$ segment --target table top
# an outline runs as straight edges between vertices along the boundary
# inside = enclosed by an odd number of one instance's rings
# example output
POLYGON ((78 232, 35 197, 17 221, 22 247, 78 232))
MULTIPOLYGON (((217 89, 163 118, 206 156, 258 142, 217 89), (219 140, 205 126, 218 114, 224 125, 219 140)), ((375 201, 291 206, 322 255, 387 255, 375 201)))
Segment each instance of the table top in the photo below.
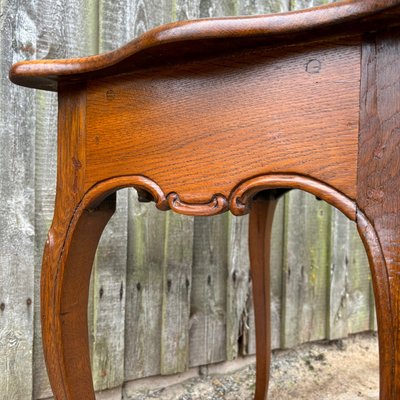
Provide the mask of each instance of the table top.
POLYGON ((23 61, 15 64, 10 71, 10 80, 17 84, 44 90, 58 91, 60 82, 69 82, 84 81, 92 78, 116 75, 154 66, 179 62, 185 59, 195 59, 261 45, 269 45, 274 46, 288 42, 308 40, 326 35, 341 35, 362 33, 400 23, 400 0, 346 0, 339 2, 302 11, 246 17, 203 19, 191 21, 183 21, 162 26, 154 29, 114 51, 98 55, 76 59, 23 61))

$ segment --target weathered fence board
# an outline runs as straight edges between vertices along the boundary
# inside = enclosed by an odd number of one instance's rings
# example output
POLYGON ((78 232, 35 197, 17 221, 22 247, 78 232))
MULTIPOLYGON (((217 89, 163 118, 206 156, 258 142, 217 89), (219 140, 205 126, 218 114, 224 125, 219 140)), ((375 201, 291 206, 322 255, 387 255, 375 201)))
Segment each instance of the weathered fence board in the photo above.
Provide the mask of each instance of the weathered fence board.
POLYGON ((355 226, 347 220, 350 229, 348 246, 349 262, 349 270, 347 286, 349 293, 349 303, 347 315, 349 330, 349 334, 355 333, 371 329, 376 329, 375 322, 375 309, 371 277, 368 265, 368 259, 362 243, 355 226))
POLYGON ((298 191, 294 191, 285 198, 285 233, 284 248, 282 325, 281 336, 283 346, 287 348, 303 342, 320 339, 326 336, 327 289, 328 273, 329 228, 330 208, 326 203, 317 201, 309 194, 298 191))
POLYGON ((189 339, 190 299, 191 295, 192 275, 193 233, 193 218, 186 216, 177 216, 171 212, 166 212, 166 218, 163 263, 163 287, 161 333, 161 374, 172 374, 186 371, 188 367, 189 339))
MULTIPOLYGON (((55 189, 55 184, 57 108, 57 100, 55 95, 45 92, 35 91, 37 112, 36 119, 36 157, 35 190, 36 194, 35 235, 36 250, 35 255, 36 272, 35 277, 35 333, 34 356, 34 398, 48 397, 51 393, 43 360, 40 329, 39 296, 39 280, 41 260, 44 244, 52 218, 55 189)), ((93 36, 93 25, 97 25, 95 6, 95 2, 81 0, 72 2, 64 0, 40 0, 36 1, 37 16, 35 22, 37 26, 37 58, 54 58, 73 57, 97 53, 97 36, 93 36)))
POLYGON ((194 239, 192 277, 190 330, 190 366, 200 366, 226 360, 226 303, 227 297, 226 293, 227 269, 227 237, 228 215, 224 214, 212 218, 202 217, 196 218, 194 224, 194 239))
POLYGON ((227 279, 226 283, 227 291, 226 328, 226 356, 227 360, 232 360, 238 357, 239 352, 247 354, 248 350, 249 311, 248 307, 249 295, 249 260, 247 236, 248 232, 248 217, 242 218, 234 218, 229 215, 228 222, 228 238, 227 271, 227 279))
POLYGON ((337 210, 332 210, 331 221, 330 265, 329 284, 330 284, 329 297, 328 334, 329 339, 335 339, 345 337, 349 334, 347 316, 349 292, 348 294, 349 260, 349 249, 348 245, 350 236, 350 232, 348 220, 344 215, 337 210))
POLYGON ((35 94, 31 91, 12 85, 8 79, 8 70, 12 63, 24 59, 34 58, 36 43, 36 11, 31 2, 10 1, 2 0, 0 4, 0 138, 1 142, 0 155, 0 210, 0 328, 0 399, 17 400, 31 397, 32 377, 34 270, 34 207, 35 195, 34 184, 35 94))
POLYGON ((129 380, 159 374, 161 370, 161 316, 163 293, 163 263, 165 232, 165 214, 161 213, 154 214, 148 204, 135 204, 129 206, 129 234, 127 281, 125 329, 125 380, 129 380))

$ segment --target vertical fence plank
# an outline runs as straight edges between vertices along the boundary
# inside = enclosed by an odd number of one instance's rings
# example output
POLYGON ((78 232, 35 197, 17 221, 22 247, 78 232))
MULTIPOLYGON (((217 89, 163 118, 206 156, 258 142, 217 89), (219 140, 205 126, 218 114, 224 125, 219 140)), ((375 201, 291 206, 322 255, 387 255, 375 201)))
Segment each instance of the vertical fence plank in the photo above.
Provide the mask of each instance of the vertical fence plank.
POLYGON ((285 231, 283 281, 283 292, 282 343, 284 347, 291 347, 297 344, 326 337, 326 315, 328 308, 327 299, 329 264, 328 258, 330 229, 330 207, 324 202, 315 200, 313 195, 295 190, 289 193, 285 200, 285 231))
MULTIPOLYGON (((54 204, 56 167, 57 100, 55 95, 47 92, 37 91, 35 95, 37 111, 36 122, 36 170, 35 177, 36 205, 35 225, 36 229, 35 246, 35 263, 37 267, 35 271, 35 332, 34 355, 34 398, 50 397, 51 393, 43 360, 40 327, 39 288, 40 268, 43 248, 52 217, 54 204)), ((95 0, 78 0, 71 2, 64 0, 37 0, 36 5, 38 14, 37 53, 37 58, 57 58, 83 56, 97 52, 97 39, 96 35, 97 15, 95 0)))
POLYGON ((371 329, 375 329, 370 327, 370 320, 375 321, 374 314, 375 309, 373 302, 371 283, 371 277, 368 259, 363 245, 354 223, 349 223, 349 239, 348 243, 349 253, 349 279, 348 283, 349 299, 348 313, 347 315, 349 330, 349 334, 365 331, 371 329))
POLYGON ((371 311, 371 279, 368 261, 363 245, 356 229, 353 223, 337 210, 333 210, 332 215, 331 265, 330 298, 330 309, 329 338, 334 339, 346 337, 349 334, 365 331, 370 329, 370 320, 374 310, 371 311))
POLYGON ((196 218, 194 224, 194 238, 191 307, 190 332, 190 366, 199 366, 226 360, 226 292, 227 270, 227 213, 212 218, 202 217, 196 218))
POLYGON ((226 284, 227 288, 226 335, 226 350, 227 360, 232 360, 238 357, 240 351, 247 353, 249 321, 248 323, 248 315, 249 279, 248 229, 249 220, 247 216, 242 218, 235 218, 228 215, 228 231, 227 278, 226 284), (239 350, 239 342, 243 348, 239 350))
POLYGON ((165 230, 165 214, 160 212, 155 214, 148 204, 141 204, 136 201, 132 200, 133 204, 129 206, 128 259, 126 318, 125 323, 125 380, 130 380, 160 374, 161 370, 161 360, 160 356, 161 342, 161 316, 163 293, 163 265, 162 261, 164 252, 165 230))
POLYGON ((349 226, 348 219, 339 211, 333 208, 331 216, 331 230, 330 253, 330 276, 328 322, 328 339, 336 339, 348 336, 348 324, 349 290, 348 286, 349 282, 349 272, 350 268, 349 263, 349 250, 348 246, 349 240, 349 226))
POLYGON ((1 203, 0 224, 0 369, 0 399, 9 400, 29 399, 32 395, 32 379, 34 268, 34 168, 35 112, 34 91, 14 86, 8 79, 8 72, 12 63, 25 59, 35 58, 37 21, 33 1, 1 0, 0 5, 0 82, 1 86, 0 97, 0 136, 1 140, 0 159, 0 199, 1 203))
POLYGON ((166 216, 166 235, 164 243, 162 316, 161 329, 161 374, 172 374, 186 371, 188 367, 189 357, 189 334, 190 300, 192 276, 193 226, 193 218, 185 216, 178 216, 169 211, 166 216))

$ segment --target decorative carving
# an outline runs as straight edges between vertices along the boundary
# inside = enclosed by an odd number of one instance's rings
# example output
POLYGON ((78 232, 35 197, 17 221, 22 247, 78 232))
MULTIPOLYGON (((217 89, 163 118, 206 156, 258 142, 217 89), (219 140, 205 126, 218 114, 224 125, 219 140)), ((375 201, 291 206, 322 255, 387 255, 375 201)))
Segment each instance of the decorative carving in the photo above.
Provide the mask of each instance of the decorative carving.
MULTIPOLYGON (((156 207, 161 210, 168 210, 169 206, 166 197, 160 187, 155 182, 150 179, 140 175, 133 175, 131 176, 115 177, 99 183, 91 188, 84 196, 79 207, 80 208, 91 208, 96 207, 96 205, 102 202, 102 200, 112 193, 120 189, 128 187, 134 187, 144 196, 144 192, 148 193, 156 204, 156 207)), ((146 197, 146 202, 150 199, 146 197)))
POLYGON ((335 189, 328 185, 311 178, 293 174, 269 174, 248 179, 239 185, 232 193, 229 202, 223 194, 214 194, 208 203, 189 203, 182 201, 179 194, 174 192, 166 196, 158 185, 150 179, 145 177, 136 175, 112 178, 96 185, 86 193, 81 205, 84 208, 93 208, 112 192, 127 187, 134 187, 141 193, 147 193, 152 197, 146 196, 145 201, 153 200, 159 210, 172 210, 181 214, 197 216, 210 216, 219 214, 230 210, 234 215, 239 216, 249 213, 253 197, 259 192, 274 189, 300 189, 313 194, 339 209, 351 220, 356 221, 356 206, 353 201, 335 189))
POLYGON ((259 191, 272 189, 285 188, 300 189, 311 193, 337 208, 345 214, 350 219, 354 221, 356 218, 356 206, 353 201, 335 189, 328 185, 311 178, 294 174, 272 174, 257 177, 247 180, 237 187, 230 198, 230 203, 229 208, 234 215, 243 215, 249 212, 251 205, 251 200, 259 191))
POLYGON ((218 194, 213 196, 209 203, 201 204, 193 204, 182 202, 179 197, 178 193, 170 193, 167 198, 170 208, 176 212, 187 215, 198 215, 203 216, 205 215, 210 216, 219 214, 224 212, 228 210, 228 202, 225 196, 218 194))

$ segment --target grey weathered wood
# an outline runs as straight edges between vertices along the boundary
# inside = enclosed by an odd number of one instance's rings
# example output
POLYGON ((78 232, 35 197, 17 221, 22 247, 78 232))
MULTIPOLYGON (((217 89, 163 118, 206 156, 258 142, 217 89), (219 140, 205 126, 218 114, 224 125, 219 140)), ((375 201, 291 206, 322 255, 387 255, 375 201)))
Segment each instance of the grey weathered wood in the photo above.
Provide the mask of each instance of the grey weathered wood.
POLYGON ((331 216, 331 230, 330 253, 329 309, 328 310, 328 339, 336 339, 346 337, 349 332, 348 322, 349 302, 349 273, 350 268, 349 261, 350 256, 348 247, 350 233, 348 219, 339 211, 333 208, 331 216))
POLYGON ((283 307, 281 339, 284 347, 291 347, 297 344, 326 337, 326 327, 327 299, 329 264, 328 260, 330 225, 330 208, 326 203, 318 201, 310 194, 297 191, 291 191, 285 200, 285 228, 283 282, 283 307))
POLYGON ((246 15, 263 14, 279 12, 284 12, 289 10, 289 0, 238 0, 238 15, 246 15))
POLYGON ((186 371, 189 365, 189 332, 190 302, 192 279, 193 226, 193 218, 185 216, 178 216, 169 211, 166 216, 163 268, 163 287, 161 335, 161 374, 172 374, 186 371))
POLYGON ((127 192, 118 192, 117 210, 107 226, 100 242, 95 261, 92 276, 92 286, 93 290, 91 322, 93 337, 91 356, 92 360, 93 379, 96 391, 123 385, 124 379, 124 336, 126 273, 127 243, 127 192))
POLYGON ((376 329, 373 325, 375 318, 373 299, 373 294, 371 276, 368 259, 357 230, 354 224, 349 223, 349 239, 348 243, 349 251, 349 277, 348 286, 349 296, 347 317, 349 329, 349 334, 365 331, 371 329, 376 329), (369 325, 372 321, 372 326, 369 325))
POLYGON ((371 277, 367 257, 360 238, 356 229, 353 223, 337 210, 333 210, 332 214, 331 241, 330 301, 329 314, 329 330, 328 337, 331 339, 343 338, 350 334, 365 331, 370 329, 371 310, 371 277))
POLYGON ((227 213, 213 218, 201 217, 195 218, 194 229, 194 242, 191 301, 190 336, 190 366, 196 366, 205 365, 226 359, 226 283, 228 274, 227 261, 227 230, 228 218, 227 213))
POLYGON ((339 1, 340 0, 290 0, 290 10, 296 10, 308 8, 322 5, 339 1))
POLYGON ((244 340, 248 335, 249 324, 248 317, 249 312, 248 308, 249 286, 249 264, 248 241, 248 217, 240 218, 229 216, 228 221, 228 243, 227 266, 228 270, 226 283, 227 289, 226 334, 226 350, 227 360, 232 360, 238 357, 240 349, 247 353, 247 344, 244 340), (240 343, 242 348, 238 348, 240 343))
POLYGON ((161 315, 163 295, 163 268, 162 261, 164 252, 165 230, 165 214, 151 212, 154 205, 140 204, 130 198, 129 206, 128 251, 127 285, 126 302, 125 331, 125 380, 130 380, 160 374, 161 370, 161 358, 160 354, 161 342, 161 315))
POLYGON ((0 205, 0 332, 0 398, 10 400, 30 398, 32 383, 32 369, 34 274, 34 173, 35 105, 33 92, 13 85, 8 79, 8 71, 12 63, 24 59, 35 59, 36 37, 36 11, 31 3, 11 0, 1 0, 0 5, 0 138, 0 205))
MULTIPOLYGON (((35 240, 35 333, 34 356, 34 398, 41 398, 51 395, 43 360, 41 343, 39 301, 39 280, 42 252, 48 229, 52 218, 55 188, 56 142, 57 112, 57 101, 55 95, 45 92, 35 91, 37 113, 36 118, 36 154, 35 163, 36 167, 35 180, 36 205, 35 224, 36 233, 35 240)), ((37 58, 58 58, 79 56, 97 53, 97 35, 93 35, 93 25, 97 25, 95 1, 91 1, 39 0, 36 2, 37 16, 37 58)))

